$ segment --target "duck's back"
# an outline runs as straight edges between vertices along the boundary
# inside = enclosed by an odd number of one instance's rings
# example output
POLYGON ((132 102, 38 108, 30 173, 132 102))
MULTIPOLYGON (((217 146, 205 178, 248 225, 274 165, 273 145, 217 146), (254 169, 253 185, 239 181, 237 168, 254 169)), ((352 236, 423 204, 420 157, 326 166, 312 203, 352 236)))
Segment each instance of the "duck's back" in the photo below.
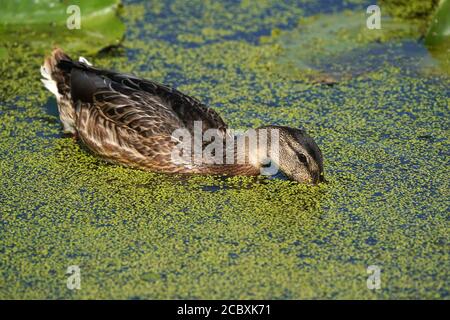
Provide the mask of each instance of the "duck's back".
POLYGON ((158 166, 165 170, 177 171, 181 168, 170 163, 170 154, 174 146, 171 136, 175 130, 184 128, 193 133, 194 121, 202 121, 202 131, 213 128, 222 132, 226 131, 226 125, 220 116, 212 109, 204 105, 197 100, 169 87, 156 82, 139 78, 134 76, 96 68, 91 66, 84 58, 74 62, 58 48, 45 62, 43 76, 46 72, 50 77, 49 81, 55 81, 57 90, 57 97, 61 116, 64 112, 64 108, 71 108, 70 112, 73 119, 65 120, 74 122, 76 133, 91 150, 109 161, 150 169, 161 169, 152 167, 158 166))
POLYGON ((71 98, 75 105, 79 102, 104 110, 104 115, 121 124, 128 125, 146 135, 157 134, 164 132, 172 132, 176 129, 184 127, 192 132, 194 121, 201 121, 204 130, 212 128, 224 131, 227 126, 217 112, 203 104, 196 99, 168 86, 153 81, 147 80, 131 75, 119 73, 107 70, 98 69, 81 62, 62 60, 57 65, 63 72, 70 73, 70 82, 71 98), (137 121, 132 123, 129 118, 133 118, 137 121))

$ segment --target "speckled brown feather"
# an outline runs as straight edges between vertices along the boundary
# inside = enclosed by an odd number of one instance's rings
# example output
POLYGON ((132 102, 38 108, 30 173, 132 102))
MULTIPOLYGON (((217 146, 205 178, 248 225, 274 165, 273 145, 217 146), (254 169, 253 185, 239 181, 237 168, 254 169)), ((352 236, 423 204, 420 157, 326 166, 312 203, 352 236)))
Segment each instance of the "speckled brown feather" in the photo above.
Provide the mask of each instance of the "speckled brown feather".
POLYGON ((70 81, 70 74, 59 69, 56 65, 62 60, 72 61, 60 48, 56 48, 49 57, 46 58, 40 72, 44 78, 43 81, 47 88, 55 94, 57 101, 58 109, 65 133, 70 133, 74 135, 76 134, 75 123, 75 111, 73 107, 73 103, 71 98, 70 81), (54 90, 48 87, 54 85, 54 90))
POLYGON ((173 163, 171 154, 176 144, 171 135, 175 129, 186 128, 193 134, 194 121, 202 121, 202 131, 213 128, 218 129, 225 137, 227 126, 221 117, 212 109, 204 105, 197 100, 167 86, 137 77, 91 67, 85 63, 73 61, 59 50, 54 52, 53 56, 49 58, 52 62, 52 77, 58 84, 58 88, 63 85, 65 94, 70 100, 70 106, 74 112, 76 132, 81 140, 91 151, 107 161, 141 169, 160 172, 241 175, 258 175, 260 170, 249 164, 219 165, 185 165, 173 163))

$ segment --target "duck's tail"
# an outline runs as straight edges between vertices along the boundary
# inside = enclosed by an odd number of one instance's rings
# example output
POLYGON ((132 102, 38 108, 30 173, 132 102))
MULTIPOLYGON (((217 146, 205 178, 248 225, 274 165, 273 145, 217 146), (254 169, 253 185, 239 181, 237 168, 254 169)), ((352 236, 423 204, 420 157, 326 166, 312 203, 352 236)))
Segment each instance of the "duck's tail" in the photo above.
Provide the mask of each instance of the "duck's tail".
POLYGON ((50 56, 46 57, 42 66, 40 70, 43 78, 41 80, 46 88, 55 95, 58 102, 65 96, 70 95, 70 74, 66 73, 62 70, 60 70, 57 66, 60 61, 65 60, 72 61, 72 59, 59 48, 55 48, 52 52, 50 56))
MULTIPOLYGON (((65 95, 70 94, 70 68, 65 68, 60 66, 71 65, 73 61, 61 48, 57 48, 52 51, 51 55, 45 58, 44 63, 41 67, 41 74, 43 78, 41 80, 47 89, 51 92, 58 98, 65 95)), ((79 62, 80 62, 85 64, 89 66, 93 65, 83 57, 79 57, 79 62)))
MULTIPOLYGON (((40 69, 42 77, 41 81, 48 90, 55 95, 58 104, 58 108, 60 115, 60 119, 63 124, 65 132, 74 134, 76 133, 75 126, 75 111, 73 107, 73 103, 71 97, 71 70, 66 70, 68 69, 57 67, 62 63, 67 62, 71 63, 73 60, 59 48, 55 48, 52 52, 50 56, 46 57, 43 64, 40 69)), ((80 56, 79 61, 88 65, 92 65, 84 58, 80 56)))

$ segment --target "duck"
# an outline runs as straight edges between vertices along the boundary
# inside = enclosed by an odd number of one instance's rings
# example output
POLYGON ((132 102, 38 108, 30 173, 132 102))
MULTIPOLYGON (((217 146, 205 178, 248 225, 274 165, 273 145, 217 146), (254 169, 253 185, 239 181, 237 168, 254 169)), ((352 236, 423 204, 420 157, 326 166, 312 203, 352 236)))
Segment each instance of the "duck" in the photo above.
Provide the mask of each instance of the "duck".
POLYGON ((247 135, 233 133, 216 110, 202 103, 194 97, 185 94, 170 86, 136 76, 96 67, 86 59, 80 56, 78 60, 71 59, 61 48, 56 48, 45 59, 40 69, 44 86, 55 96, 63 132, 83 144, 95 155, 108 162, 129 167, 153 172, 183 174, 242 176, 275 175, 280 172, 289 179, 300 183, 317 184, 324 181, 324 173, 322 152, 313 138, 303 129, 274 125, 267 125, 251 130, 256 136, 256 142, 252 143, 247 135), (214 139, 215 145, 233 154, 227 159, 215 149, 199 161, 196 161, 193 149, 204 151, 208 146, 204 141, 195 139, 196 133, 205 134, 212 130, 215 132, 214 139), (193 142, 193 147, 178 151, 181 139, 174 136, 174 132, 182 132, 192 136, 183 138, 183 142, 193 142), (237 142, 241 136, 245 137, 242 143, 237 142), (263 131, 268 137, 261 139, 263 131), (272 149, 277 151, 270 153, 265 152, 272 149), (173 156, 178 153, 181 159, 173 156), (245 148, 238 149, 238 145, 245 148), (237 156, 242 149, 241 155, 237 156))

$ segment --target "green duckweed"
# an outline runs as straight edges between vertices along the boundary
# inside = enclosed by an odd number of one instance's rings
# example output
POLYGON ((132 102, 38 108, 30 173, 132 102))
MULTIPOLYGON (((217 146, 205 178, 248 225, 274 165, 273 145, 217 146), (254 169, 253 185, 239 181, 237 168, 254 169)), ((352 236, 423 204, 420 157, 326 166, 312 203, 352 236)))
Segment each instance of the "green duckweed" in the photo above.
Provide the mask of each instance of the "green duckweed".
MULTIPOLYGON (((175 86, 216 108, 232 128, 248 128, 270 123, 305 128, 315 137, 325 156, 325 172, 328 183, 312 187, 278 179, 234 177, 179 177, 139 171, 104 163, 71 139, 62 135, 54 99, 39 81, 42 56, 20 42, 0 65, 2 76, 0 85, 0 299, 237 299, 337 299, 449 298, 449 223, 448 212, 449 184, 448 149, 449 145, 448 96, 449 78, 428 64, 430 58, 413 31, 396 38, 372 36, 355 41, 355 46, 322 53, 322 47, 307 46, 297 55, 286 46, 286 36, 302 44, 301 29, 310 28, 308 37, 321 32, 312 18, 305 18, 305 9, 270 1, 246 1, 236 4, 196 1, 187 10, 183 1, 169 2, 152 1, 144 4, 125 4, 122 15, 128 29, 122 47, 88 58, 96 65, 136 74, 175 86), (81 290, 68 290, 66 268, 77 264, 81 270, 81 290), (381 290, 369 290, 366 284, 370 264, 381 267, 381 290), (346 57, 362 57, 378 57, 366 68, 361 58, 345 73, 346 57), (312 82, 316 74, 331 74, 339 80, 333 86, 312 82), (294 66, 289 73, 289 60, 294 66)), ((344 43, 353 42, 343 33, 336 33, 344 43)), ((316 20, 330 21, 333 17, 318 16, 316 20)), ((361 7, 354 0, 355 12, 361 7)))

